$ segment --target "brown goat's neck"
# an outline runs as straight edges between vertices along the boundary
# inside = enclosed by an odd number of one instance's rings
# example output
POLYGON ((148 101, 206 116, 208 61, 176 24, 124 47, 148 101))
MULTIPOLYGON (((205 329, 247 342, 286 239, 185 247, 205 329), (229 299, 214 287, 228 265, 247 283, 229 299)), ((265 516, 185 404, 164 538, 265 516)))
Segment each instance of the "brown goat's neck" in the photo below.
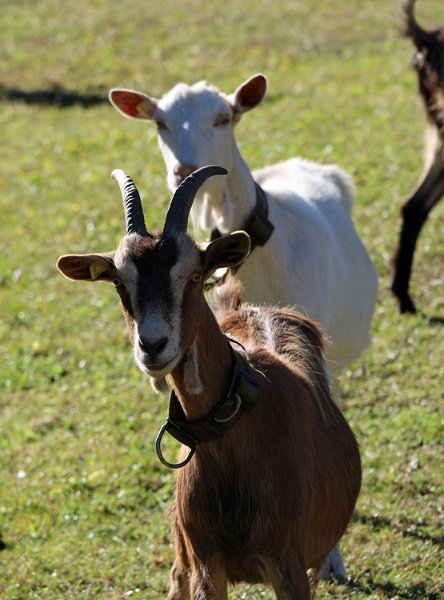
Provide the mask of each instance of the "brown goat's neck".
POLYGON ((192 394, 187 388, 184 375, 184 363, 180 363, 173 371, 171 375, 172 386, 181 404, 186 417, 191 421, 196 420, 208 413, 217 403, 226 392, 231 380, 232 366, 232 355, 229 342, 220 329, 216 319, 205 300, 202 304, 202 312, 199 329, 194 342, 202 392, 192 394))

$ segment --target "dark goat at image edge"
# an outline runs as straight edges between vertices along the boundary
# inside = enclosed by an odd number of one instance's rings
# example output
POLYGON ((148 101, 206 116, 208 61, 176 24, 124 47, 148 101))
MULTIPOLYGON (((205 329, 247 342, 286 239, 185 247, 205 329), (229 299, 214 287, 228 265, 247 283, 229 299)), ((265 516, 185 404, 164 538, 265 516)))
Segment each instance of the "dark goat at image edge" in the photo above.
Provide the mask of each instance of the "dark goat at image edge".
POLYGON ((400 313, 416 313, 416 308, 409 292, 409 287, 416 244, 422 228, 432 208, 437 204, 444 194, 444 28, 428 31, 419 26, 414 16, 414 8, 415 0, 404 0, 399 3, 402 12, 404 34, 410 38, 416 47, 413 59, 413 64, 418 74, 419 93, 426 111, 427 123, 425 150, 425 160, 422 174, 417 184, 401 208, 401 225, 397 249, 394 257, 391 289, 398 301, 400 313))

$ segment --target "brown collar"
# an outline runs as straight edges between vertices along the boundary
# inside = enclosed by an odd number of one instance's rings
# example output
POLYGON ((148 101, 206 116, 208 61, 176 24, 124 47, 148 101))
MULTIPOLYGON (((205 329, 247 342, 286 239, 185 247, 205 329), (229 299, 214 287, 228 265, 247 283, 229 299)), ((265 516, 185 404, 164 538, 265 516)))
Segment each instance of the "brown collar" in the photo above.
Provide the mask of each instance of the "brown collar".
POLYGON ((259 392, 259 385, 252 373, 248 361, 230 345, 233 361, 233 368, 231 381, 226 395, 204 416, 194 421, 189 421, 186 417, 174 390, 171 392, 168 417, 165 424, 161 427, 156 440, 156 452, 161 462, 167 467, 176 469, 185 466, 191 459, 199 443, 222 437, 226 431, 234 425, 243 411, 250 411, 254 408, 259 392), (185 459, 179 463, 171 463, 165 459, 161 446, 163 435, 167 432, 178 441, 189 447, 190 451, 185 459))

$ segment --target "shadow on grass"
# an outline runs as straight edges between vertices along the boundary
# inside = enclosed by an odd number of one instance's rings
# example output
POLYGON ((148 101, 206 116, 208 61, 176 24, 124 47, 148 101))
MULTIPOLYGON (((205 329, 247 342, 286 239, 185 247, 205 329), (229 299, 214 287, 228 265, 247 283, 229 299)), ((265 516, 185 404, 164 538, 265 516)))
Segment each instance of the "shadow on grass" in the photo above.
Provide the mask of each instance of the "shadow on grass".
POLYGON ((430 542, 435 545, 439 546, 440 548, 444 548, 444 536, 432 536, 426 532, 420 531, 413 527, 409 527, 402 532, 404 537, 412 537, 421 540, 430 542))
MULTIPOLYGON (((386 598, 399 598, 413 600, 438 600, 444 597, 444 588, 438 592, 432 592, 428 591, 425 584, 421 583, 403 587, 399 587, 389 581, 375 581, 369 571, 364 573, 357 579, 349 579, 344 585, 348 588, 365 594, 371 596, 378 592, 382 592, 386 598)), ((441 548, 444 546, 444 536, 433 536, 426 532, 419 529, 417 524, 412 524, 405 527, 398 523, 394 522, 387 518, 379 515, 364 515, 356 512, 354 519, 356 521, 371 526, 374 531, 379 531, 386 528, 389 528, 398 532, 404 537, 412 537, 425 542, 429 542, 441 548)))
MULTIPOLYGON (((64 108, 78 105, 87 108, 101 104, 108 103, 107 94, 94 93, 90 94, 82 94, 75 91, 65 89, 63 86, 55 85, 48 89, 26 90, 18 88, 8 88, 0 84, 0 101, 7 102, 19 102, 30 105, 43 105, 64 108)), ((272 94, 266 97, 268 102, 277 102, 286 96, 283 94, 272 94)))
POLYGON ((431 325, 439 325, 444 326, 444 317, 435 316, 431 316, 433 317, 430 317, 429 321, 431 325))
POLYGON ((91 94, 82 94, 75 91, 65 89, 61 86, 57 85, 47 89, 28 90, 24 90, 17 88, 8 88, 0 85, 0 101, 13 102, 19 102, 31 105, 40 105, 53 106, 63 108, 74 106, 80 106, 87 108, 108 102, 106 94, 95 93, 91 94))
POLYGON ((378 582, 373 579, 369 573, 365 573, 359 580, 350 579, 344 584, 348 589, 360 592, 372 597, 377 592, 383 592, 384 597, 393 598, 399 598, 411 600, 439 600, 443 597, 440 592, 428 592, 423 584, 418 584, 403 588, 400 588, 389 582, 378 582))
POLYGON ((375 532, 385 528, 391 528, 401 533, 403 537, 412 537, 423 541, 428 542, 441 548, 444 548, 444 536, 434 536, 425 531, 421 530, 416 523, 404 527, 399 524, 395 523, 388 519, 379 515, 373 515, 369 516, 358 513, 357 512, 353 520, 365 524, 370 525, 375 532))

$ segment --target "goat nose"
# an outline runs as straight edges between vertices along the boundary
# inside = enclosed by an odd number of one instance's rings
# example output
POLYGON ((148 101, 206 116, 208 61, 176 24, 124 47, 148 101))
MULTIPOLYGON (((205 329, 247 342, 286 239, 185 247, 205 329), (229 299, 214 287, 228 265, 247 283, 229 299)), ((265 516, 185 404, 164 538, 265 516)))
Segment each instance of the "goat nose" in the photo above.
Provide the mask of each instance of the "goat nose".
POLYGON ((188 176, 194 172, 198 168, 196 165, 188 164, 177 164, 174 168, 173 172, 175 176, 177 176, 182 181, 188 176))
POLYGON ((163 337, 158 339, 154 341, 148 340, 142 337, 139 337, 139 346, 142 351, 152 356, 155 356, 161 353, 165 348, 168 342, 168 337, 163 337))

